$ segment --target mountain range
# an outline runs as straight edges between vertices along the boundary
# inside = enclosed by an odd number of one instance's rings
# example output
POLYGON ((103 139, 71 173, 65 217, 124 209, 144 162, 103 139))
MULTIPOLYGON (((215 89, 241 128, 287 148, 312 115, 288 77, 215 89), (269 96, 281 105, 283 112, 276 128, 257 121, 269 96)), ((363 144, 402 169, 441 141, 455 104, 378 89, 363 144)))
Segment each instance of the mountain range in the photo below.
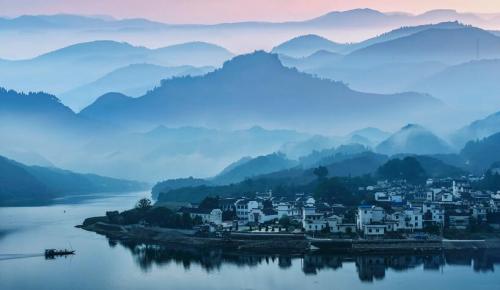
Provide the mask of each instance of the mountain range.
POLYGON ((372 9, 362 8, 343 11, 333 11, 312 19, 301 21, 273 23, 269 22, 257 22, 225 23, 212 25, 172 24, 161 23, 144 19, 116 19, 109 16, 86 16, 67 14, 45 15, 24 15, 13 18, 0 18, 0 28, 7 30, 47 30, 51 29, 82 30, 96 29, 117 31, 130 30, 140 30, 138 31, 181 28, 213 29, 245 27, 282 27, 293 26, 297 28, 304 26, 329 27, 363 27, 368 26, 383 27, 425 24, 454 20, 470 23, 476 25, 486 25, 495 26, 499 22, 500 15, 485 17, 481 14, 467 13, 462 13, 449 9, 436 9, 415 15, 407 13, 385 13, 372 9))
MULTIPOLYGON (((20 60, 0 61, 0 86, 21 91, 42 91, 57 94, 66 92, 95 81, 120 68, 133 64, 141 64, 145 63, 163 66, 181 66, 185 65, 196 66, 219 66, 226 60, 234 56, 231 52, 217 45, 200 42, 192 42, 154 49, 150 49, 121 42, 102 40, 75 44, 29 59, 20 60)), ((199 70, 193 72, 199 75, 199 70)))
POLYGON ((469 114, 468 119, 491 111, 491 106, 499 108, 500 102, 497 97, 500 92, 495 77, 498 73, 498 58, 500 58, 500 37, 488 31, 456 22, 442 23, 400 28, 362 42, 347 45, 341 54, 322 50, 321 46, 316 47, 316 52, 307 57, 295 58, 281 54, 280 58, 285 65, 317 76, 348 83, 352 89, 386 94, 404 91, 413 91, 427 93, 441 100, 462 115, 469 114))
POLYGON ((285 143, 307 140, 311 135, 291 130, 268 130, 258 127, 239 130, 221 130, 198 127, 184 127, 170 128, 163 126, 156 126, 153 130, 136 131, 121 124, 115 125, 89 119, 75 113, 63 104, 54 96, 42 93, 25 94, 0 89, 0 154, 27 164, 56 166, 76 171, 92 172, 103 175, 122 178, 153 181, 170 177, 180 177, 190 175, 201 176, 214 175, 232 161, 247 155, 255 156, 278 150, 285 143))
POLYGON ((259 51, 251 54, 238 56, 225 63, 222 68, 203 76, 178 78, 163 81, 161 85, 138 99, 115 95, 105 95, 79 113, 82 117, 117 124, 129 124, 162 123, 171 126, 180 126, 184 125, 217 127, 242 124, 254 124, 275 127, 282 127, 286 124, 294 128, 314 124, 319 129, 332 128, 327 123, 347 121, 352 122, 353 129, 362 125, 382 122, 391 116, 392 122, 415 113, 417 108, 424 109, 428 112, 440 107, 441 103, 430 96, 414 93, 404 93, 387 95, 364 93, 352 90, 343 83, 317 78, 283 66, 276 55, 259 51))
POLYGON ((430 28, 410 35, 387 41, 371 45, 354 51, 345 57, 344 62, 351 66, 356 66, 379 65, 385 63, 418 62, 433 61, 439 61, 448 64, 456 64, 472 60, 478 58, 493 58, 500 57, 500 38, 487 31, 473 27, 464 27, 466 28, 449 29, 430 28))
POLYGON ((85 194, 103 192, 112 192, 141 190, 145 188, 147 184, 131 181, 109 178, 91 174, 81 174, 55 168, 35 166, 28 166, 0 156, 0 206, 13 205, 28 205, 49 203, 53 199, 57 197, 63 197, 80 194, 85 194))
POLYGON ((14 18, 0 18, 0 36, 10 38, 10 46, 0 46, 0 55, 9 58, 25 58, 75 43, 98 39, 107 39, 127 42, 150 47, 160 47, 172 44, 198 40, 217 43, 233 51, 241 53, 259 49, 270 49, 279 43, 301 34, 318 34, 341 43, 352 43, 404 26, 412 26, 449 21, 458 21, 487 29, 500 28, 500 16, 464 13, 451 10, 434 10, 416 15, 405 13, 384 13, 371 9, 355 9, 344 11, 333 11, 317 17, 300 21, 286 21, 277 23, 258 21, 251 21, 235 23, 225 23, 204 25, 200 24, 173 24, 161 23, 143 19, 114 19, 108 16, 52 15, 25 15, 14 18), (35 40, 36 46, 30 45, 35 40))
POLYGON ((128 96, 137 97, 143 95, 148 91, 159 85, 161 80, 181 76, 193 75, 193 76, 205 74, 215 69, 212 67, 195 67, 186 65, 182 66, 168 67, 144 63, 142 64, 133 64, 123 67, 117 69, 90 83, 81 86, 59 95, 60 99, 67 105, 77 110, 80 110, 94 102, 98 97, 110 92, 115 92, 124 94, 128 96))

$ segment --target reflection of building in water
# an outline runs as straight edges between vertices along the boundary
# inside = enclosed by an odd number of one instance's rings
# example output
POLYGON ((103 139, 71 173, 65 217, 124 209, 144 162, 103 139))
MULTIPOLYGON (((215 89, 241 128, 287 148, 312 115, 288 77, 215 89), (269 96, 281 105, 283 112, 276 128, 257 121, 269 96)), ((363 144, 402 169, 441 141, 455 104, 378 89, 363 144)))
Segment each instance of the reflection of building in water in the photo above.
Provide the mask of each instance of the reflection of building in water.
POLYGON ((380 280, 385 277, 386 261, 384 257, 380 256, 361 256, 356 258, 356 265, 358 272, 359 280, 367 282, 371 282, 375 279, 380 280))
POLYGON ((471 266, 472 264, 472 256, 470 255, 465 254, 461 255, 459 253, 455 252, 449 252, 445 253, 446 264, 451 265, 471 266))
POLYGON ((291 267, 292 265, 292 257, 286 256, 281 256, 279 257, 278 258, 278 264, 281 269, 286 269, 291 267))
POLYGON ((439 254, 440 255, 426 256, 424 258, 424 270, 439 270, 444 265, 445 261, 444 256, 439 254))
POLYGON ((305 274, 316 274, 318 270, 326 269, 330 269, 334 270, 342 267, 342 263, 344 258, 342 256, 328 255, 304 255, 302 269, 305 274))
POLYGON ((446 265, 460 265, 468 267, 477 272, 495 271, 494 266, 500 263, 500 251, 460 251, 421 255, 350 255, 317 253, 304 255, 303 257, 280 255, 261 255, 243 254, 236 252, 226 252, 219 249, 205 250, 171 248, 164 246, 147 245, 110 241, 110 247, 114 247, 119 244, 129 249, 136 263, 142 270, 147 271, 154 265, 160 267, 173 263, 183 266, 186 270, 190 270, 192 265, 198 266, 208 272, 219 269, 225 265, 233 265, 249 267, 258 267, 267 264, 286 269, 294 267, 301 267, 303 273, 307 275, 314 275, 323 270, 334 271, 342 267, 344 262, 349 263, 354 262, 357 269, 359 280, 370 282, 383 279, 387 269, 398 271, 405 271, 418 268, 423 266, 423 270, 438 270, 446 265))

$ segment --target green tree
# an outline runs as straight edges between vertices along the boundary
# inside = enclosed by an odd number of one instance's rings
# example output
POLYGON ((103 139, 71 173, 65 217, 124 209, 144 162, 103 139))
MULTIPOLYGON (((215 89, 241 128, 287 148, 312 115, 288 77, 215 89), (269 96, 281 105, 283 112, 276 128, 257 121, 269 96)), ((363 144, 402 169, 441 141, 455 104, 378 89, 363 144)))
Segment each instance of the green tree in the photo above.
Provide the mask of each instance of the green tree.
POLYGON ((351 191, 347 188, 344 185, 340 178, 334 177, 333 178, 325 179, 319 182, 319 183, 314 191, 314 197, 318 200, 322 200, 330 202, 339 203, 347 205, 357 205, 360 201, 357 197, 353 195, 351 191))
POLYGON ((291 220, 289 216, 287 215, 283 215, 279 220, 279 224, 285 228, 289 228, 287 227, 291 224, 291 220))
POLYGON ((202 209, 211 210, 219 207, 219 197, 212 197, 208 196, 200 203, 199 208, 202 209))
POLYGON ((142 211, 145 211, 151 208, 152 207, 151 203, 152 204, 151 200, 147 198, 141 198, 136 204, 135 208, 142 211))
POLYGON ((407 157, 403 159, 392 159, 380 166, 377 172, 380 177, 390 180, 405 180, 410 183, 415 184, 420 184, 424 183, 427 178, 427 174, 421 165, 416 158, 412 157, 407 157))

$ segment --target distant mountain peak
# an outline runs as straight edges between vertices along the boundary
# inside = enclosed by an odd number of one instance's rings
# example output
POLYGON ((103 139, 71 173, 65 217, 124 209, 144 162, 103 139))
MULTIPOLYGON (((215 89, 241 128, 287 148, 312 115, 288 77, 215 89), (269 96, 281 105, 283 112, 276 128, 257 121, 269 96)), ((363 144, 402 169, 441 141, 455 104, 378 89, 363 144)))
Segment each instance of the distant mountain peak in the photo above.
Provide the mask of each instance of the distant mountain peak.
POLYGON ((293 57, 304 57, 309 56, 314 53, 321 50, 332 52, 336 52, 340 49, 344 47, 344 45, 330 40, 324 37, 314 34, 308 34, 295 37, 276 46, 272 50, 273 53, 284 54, 293 57))
POLYGON ((259 50, 252 53, 237 56, 232 59, 225 62, 223 66, 223 70, 240 70, 262 68, 260 69, 276 68, 283 69, 284 67, 279 59, 278 55, 273 53, 269 53, 259 50))
POLYGON ((114 106, 118 104, 122 104, 127 103, 132 100, 134 99, 123 94, 114 92, 110 92, 103 95, 98 98, 89 106, 83 109, 80 113, 81 114, 85 114, 92 110, 96 107, 101 108, 101 110, 106 111, 109 107, 114 106))
POLYGON ((422 129, 426 129, 420 125, 411 123, 408 124, 401 128, 401 130, 409 130, 422 129))
POLYGON ((158 50, 169 49, 176 49, 180 48, 185 49, 214 49, 226 51, 228 53, 233 54, 225 48, 219 45, 213 43, 200 41, 190 41, 192 42, 187 42, 176 44, 161 48, 156 49, 158 50))
POLYGON ((377 10, 369 8, 358 8, 354 9, 341 11, 333 11, 319 17, 325 17, 342 14, 347 15, 385 15, 385 14, 377 10))
POLYGON ((452 14, 453 15, 458 14, 457 10, 451 9, 434 9, 423 13, 420 15, 441 15, 445 14, 448 15, 452 14))
POLYGON ((412 124, 410 123, 403 127, 384 141, 379 144, 376 149, 377 152, 389 155, 408 153, 409 154, 432 154, 451 153, 451 147, 446 142, 424 127, 418 124, 412 124))

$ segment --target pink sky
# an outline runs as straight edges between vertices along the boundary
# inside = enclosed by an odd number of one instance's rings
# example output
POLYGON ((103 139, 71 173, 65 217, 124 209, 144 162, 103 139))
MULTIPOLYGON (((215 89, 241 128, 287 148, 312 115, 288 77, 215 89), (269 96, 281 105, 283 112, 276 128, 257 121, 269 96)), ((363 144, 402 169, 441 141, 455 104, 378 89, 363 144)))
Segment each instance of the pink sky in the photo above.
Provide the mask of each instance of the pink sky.
POLYGON ((500 12, 500 0, 0 0, 0 14, 6 16, 16 16, 26 14, 47 14, 66 13, 91 15, 96 14, 110 15, 119 18, 132 18, 137 17, 172 23, 209 23, 232 22, 252 20, 275 21, 298 20, 310 18, 335 10, 346 10, 356 8, 371 8, 383 11, 400 11, 418 13, 434 9, 455 9, 461 12, 478 12, 489 13, 500 12))

